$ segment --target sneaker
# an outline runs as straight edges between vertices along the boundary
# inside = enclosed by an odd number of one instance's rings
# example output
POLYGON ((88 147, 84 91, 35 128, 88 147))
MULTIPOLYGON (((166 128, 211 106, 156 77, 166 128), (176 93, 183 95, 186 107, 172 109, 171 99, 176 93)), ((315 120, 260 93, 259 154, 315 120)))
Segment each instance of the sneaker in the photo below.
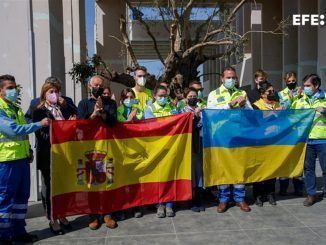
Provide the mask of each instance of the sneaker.
POLYGON ((203 206, 199 206, 200 211, 203 212, 205 211, 205 207, 203 206))
POLYGON ((267 197, 270 204, 275 206, 276 205, 277 205, 276 201, 275 196, 274 194, 269 194, 271 195, 267 195, 269 196, 267 197))
POLYGON ((166 216, 169 217, 174 217, 175 215, 175 213, 172 208, 168 208, 167 206, 166 211, 166 216))
POLYGON ((160 218, 165 218, 166 216, 165 211, 165 207, 161 205, 157 208, 157 217, 160 218))
POLYGON ((255 202, 256 205, 260 207, 263 207, 263 203, 262 198, 261 196, 257 196, 255 202))
POLYGON ((135 209, 134 207, 134 217, 137 218, 141 218, 143 215, 142 211, 140 207, 136 207, 135 209))
POLYGON ((200 208, 196 206, 192 206, 194 207, 191 207, 191 211, 196 212, 200 212, 200 208))

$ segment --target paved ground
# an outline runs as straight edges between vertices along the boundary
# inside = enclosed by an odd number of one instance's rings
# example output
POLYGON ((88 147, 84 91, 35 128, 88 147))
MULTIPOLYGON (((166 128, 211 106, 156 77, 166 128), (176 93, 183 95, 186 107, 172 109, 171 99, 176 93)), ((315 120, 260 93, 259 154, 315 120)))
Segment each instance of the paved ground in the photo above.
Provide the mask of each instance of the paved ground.
POLYGON ((139 219, 132 218, 119 222, 119 227, 113 230, 110 230, 103 226, 97 231, 92 231, 88 229, 87 224, 88 219, 87 216, 70 217, 74 230, 62 236, 53 236, 48 227, 48 224, 43 215, 40 203, 30 205, 27 221, 27 225, 28 231, 38 235, 40 239, 39 244, 129 244, 211 244, 292 244, 326 244, 326 200, 321 201, 311 207, 307 208, 302 205, 303 198, 290 198, 279 200, 277 206, 273 206, 266 204, 261 208, 256 206, 252 206, 252 212, 246 213, 240 211, 237 207, 233 207, 223 214, 216 213, 216 208, 208 203, 206 212, 196 213, 186 209, 180 210, 176 213, 176 217, 161 219, 156 218, 154 211, 148 211, 144 217, 139 219))

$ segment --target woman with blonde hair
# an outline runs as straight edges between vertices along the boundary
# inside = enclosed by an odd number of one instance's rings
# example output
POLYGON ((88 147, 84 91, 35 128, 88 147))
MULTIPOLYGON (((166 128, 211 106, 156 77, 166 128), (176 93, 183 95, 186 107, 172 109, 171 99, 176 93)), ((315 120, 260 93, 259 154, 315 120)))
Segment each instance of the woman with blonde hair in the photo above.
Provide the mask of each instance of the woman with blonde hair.
MULTIPOLYGON (((50 191, 51 187, 50 168, 51 161, 50 160, 51 145, 50 140, 49 127, 45 127, 35 132, 37 141, 36 148, 36 153, 37 169, 41 170, 42 180, 42 189, 41 193, 43 206, 46 212, 46 216, 49 221, 50 230, 56 235, 61 235, 65 233, 61 228, 60 223, 67 230, 73 229, 66 218, 60 218, 59 221, 51 219, 51 205, 50 198, 51 196, 50 191)), ((48 82, 47 83, 47 79, 42 87, 40 97, 40 102, 36 109, 34 110, 32 118, 33 122, 37 122, 41 118, 47 117, 53 120, 71 120, 75 119, 75 115, 73 115, 71 111, 65 107, 59 104, 59 94, 60 88, 56 83, 48 82)))

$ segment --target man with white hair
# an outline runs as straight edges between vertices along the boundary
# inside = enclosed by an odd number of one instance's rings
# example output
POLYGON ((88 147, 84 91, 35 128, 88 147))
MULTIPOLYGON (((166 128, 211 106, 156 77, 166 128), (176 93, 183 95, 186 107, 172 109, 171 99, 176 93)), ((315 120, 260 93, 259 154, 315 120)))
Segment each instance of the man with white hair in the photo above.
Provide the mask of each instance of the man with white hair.
MULTIPOLYGON (((77 119, 92 119, 97 117, 102 118, 104 122, 108 124, 109 126, 113 126, 117 121, 117 109, 116 102, 110 99, 102 100, 102 95, 104 90, 104 86, 105 80, 102 76, 96 75, 91 78, 89 82, 89 86, 91 97, 81 100, 78 105, 77 114, 77 119)), ((90 219, 89 228, 93 230, 98 229, 101 225, 101 215, 97 214, 91 214, 90 219)), ((104 221, 107 227, 112 229, 117 226, 116 221, 112 218, 111 214, 105 214, 104 217, 104 221)))

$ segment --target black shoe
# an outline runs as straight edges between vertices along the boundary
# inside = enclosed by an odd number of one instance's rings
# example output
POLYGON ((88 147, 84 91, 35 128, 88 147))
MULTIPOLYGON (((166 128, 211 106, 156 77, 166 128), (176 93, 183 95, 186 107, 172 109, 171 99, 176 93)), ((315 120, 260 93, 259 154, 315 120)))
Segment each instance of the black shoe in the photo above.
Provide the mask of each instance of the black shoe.
POLYGON ((260 207, 263 207, 263 203, 262 198, 261 196, 257 196, 255 202, 256 205, 260 207))
POLYGON ((299 197, 303 197, 303 191, 295 191, 294 190, 293 195, 299 197))
POLYGON ((56 230, 54 230, 51 224, 51 223, 50 221, 49 225, 51 232, 55 235, 64 235, 64 231, 62 229, 56 230))
POLYGON ((65 229, 71 231, 73 229, 70 223, 66 224, 62 223, 64 222, 59 221, 61 226, 65 229))
POLYGON ((273 194, 271 194, 267 196, 268 200, 270 204, 275 206, 277 203, 276 202, 275 195, 273 194))
POLYGON ((279 194, 279 196, 289 196, 290 194, 286 191, 280 191, 279 194))
POLYGON ((18 236, 13 239, 16 242, 29 243, 33 243, 39 240, 37 236, 36 235, 28 234, 30 233, 25 233, 25 234, 18 236))
POLYGON ((13 243, 13 241, 11 240, 4 239, 0 239, 0 244, 3 245, 12 245, 13 243))

